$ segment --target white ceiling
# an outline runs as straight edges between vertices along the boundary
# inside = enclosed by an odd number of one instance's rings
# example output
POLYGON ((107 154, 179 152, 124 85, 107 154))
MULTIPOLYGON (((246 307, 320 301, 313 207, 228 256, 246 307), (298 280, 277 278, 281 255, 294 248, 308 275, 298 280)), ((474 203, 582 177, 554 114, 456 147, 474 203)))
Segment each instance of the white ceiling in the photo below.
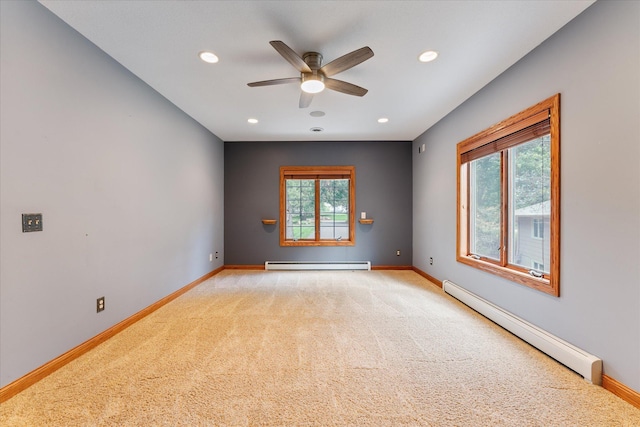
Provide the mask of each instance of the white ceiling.
POLYGON ((42 4, 157 91, 224 141, 378 140, 385 141, 406 141, 414 139, 592 4, 593 0, 555 1, 534 0, 488 1, 116 1, 39 0, 42 4), (298 72, 269 45, 270 40, 281 40, 301 55, 308 51, 321 52, 325 63, 366 45, 374 51, 374 57, 334 77, 369 89, 363 98, 327 90, 315 96, 309 109, 298 109, 299 87, 295 84, 249 88, 247 82, 299 76, 298 72), (417 62, 418 54, 431 48, 441 54, 434 63, 417 62), (207 64, 198 59, 198 52, 209 49, 220 57, 218 64, 207 64), (311 117, 311 111, 324 111, 325 117, 311 117), (259 124, 248 125, 247 118, 258 118, 259 124), (376 123, 379 117, 390 118, 387 124, 376 123), (322 133, 310 132, 311 127, 323 127, 322 133))

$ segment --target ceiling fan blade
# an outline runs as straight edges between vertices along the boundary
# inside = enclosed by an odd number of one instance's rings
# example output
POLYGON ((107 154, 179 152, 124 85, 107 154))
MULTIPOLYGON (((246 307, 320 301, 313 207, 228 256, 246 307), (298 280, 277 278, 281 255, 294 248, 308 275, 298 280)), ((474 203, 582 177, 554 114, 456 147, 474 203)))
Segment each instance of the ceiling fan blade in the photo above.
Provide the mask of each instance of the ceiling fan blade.
POLYGON ((343 93, 350 95, 359 96, 363 96, 369 91, 366 89, 350 83, 335 79, 325 78, 325 81, 324 81, 326 88, 343 93))
POLYGON ((300 56, 282 41, 277 40, 275 41, 271 41, 269 42, 280 55, 284 58, 300 72, 309 72, 313 71, 310 68, 300 56))
POLYGON ((373 51, 368 47, 364 47, 359 49, 338 58, 321 67, 320 71, 327 77, 331 76, 351 68, 361 63, 374 56, 373 51))
POLYGON ((300 83, 300 78, 298 77, 295 77, 291 78, 285 78, 269 80, 254 82, 246 84, 251 87, 266 86, 283 84, 292 83, 300 83))
POLYGON ((313 98, 313 94, 305 92, 306 91, 301 91, 301 94, 299 102, 299 108, 306 108, 310 105, 313 98))

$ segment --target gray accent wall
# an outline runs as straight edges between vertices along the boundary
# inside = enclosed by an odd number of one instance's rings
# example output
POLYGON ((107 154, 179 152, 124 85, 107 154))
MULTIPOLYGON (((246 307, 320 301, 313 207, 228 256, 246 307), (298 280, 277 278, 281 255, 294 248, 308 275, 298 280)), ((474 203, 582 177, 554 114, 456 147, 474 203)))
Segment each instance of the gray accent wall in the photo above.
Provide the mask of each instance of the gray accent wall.
POLYGON ((257 265, 269 261, 371 261, 373 265, 410 266, 412 258, 412 236, 411 232, 412 202, 411 142, 233 142, 225 144, 225 265, 257 265), (264 226, 261 222, 262 218, 279 219, 279 176, 280 166, 301 166, 318 165, 326 166, 341 165, 354 165, 356 169, 356 219, 363 210, 375 222, 371 225, 364 225, 356 222, 356 246, 326 247, 281 247, 279 243, 279 225, 264 226), (397 249, 401 251, 400 256, 396 256, 397 249))
POLYGON ((223 211, 224 145, 221 141, 36 2, 4 1, 0 3, 0 207, 0 386, 4 386, 222 265, 222 257, 209 263, 209 253, 223 252, 223 211), (21 213, 43 213, 43 232, 21 233, 21 213), (96 298, 106 297, 106 310, 96 314, 96 298))
POLYGON ((604 373, 636 390, 640 390, 640 26, 640 2, 598 1, 557 33, 414 141, 413 160, 413 234, 414 252, 413 265, 440 279, 448 279, 534 324, 603 359, 604 373), (502 279, 456 262, 456 143, 558 92, 561 100, 561 296, 557 298, 502 279), (417 146, 425 143, 426 151, 418 155, 417 146), (435 259, 432 267, 428 262, 429 256, 435 259))

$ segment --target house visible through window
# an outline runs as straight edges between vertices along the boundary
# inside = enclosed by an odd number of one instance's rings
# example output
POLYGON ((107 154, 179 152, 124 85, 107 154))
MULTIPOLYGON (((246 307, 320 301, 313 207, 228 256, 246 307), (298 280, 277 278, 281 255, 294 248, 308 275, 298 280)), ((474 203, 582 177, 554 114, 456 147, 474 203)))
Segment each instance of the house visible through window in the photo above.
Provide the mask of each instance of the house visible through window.
POLYGON ((540 263, 534 261, 533 263, 532 261, 532 268, 537 271, 541 272, 545 271, 544 265, 540 263))
POLYGON ((355 170, 353 166, 310 167, 294 166, 287 166, 280 169, 280 242, 282 246, 337 246, 354 245, 355 170))
POLYGON ((559 94, 548 99, 458 144, 458 261, 554 295, 559 295, 559 152, 559 94))

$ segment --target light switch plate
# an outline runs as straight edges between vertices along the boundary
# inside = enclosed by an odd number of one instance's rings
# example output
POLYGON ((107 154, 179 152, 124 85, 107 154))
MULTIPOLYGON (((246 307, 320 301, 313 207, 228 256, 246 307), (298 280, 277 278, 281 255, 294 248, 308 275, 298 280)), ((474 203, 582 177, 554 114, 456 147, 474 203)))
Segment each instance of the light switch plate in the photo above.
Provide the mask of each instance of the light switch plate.
POLYGON ((28 214, 22 214, 22 231, 25 232, 43 231, 42 213, 30 213, 28 214))

